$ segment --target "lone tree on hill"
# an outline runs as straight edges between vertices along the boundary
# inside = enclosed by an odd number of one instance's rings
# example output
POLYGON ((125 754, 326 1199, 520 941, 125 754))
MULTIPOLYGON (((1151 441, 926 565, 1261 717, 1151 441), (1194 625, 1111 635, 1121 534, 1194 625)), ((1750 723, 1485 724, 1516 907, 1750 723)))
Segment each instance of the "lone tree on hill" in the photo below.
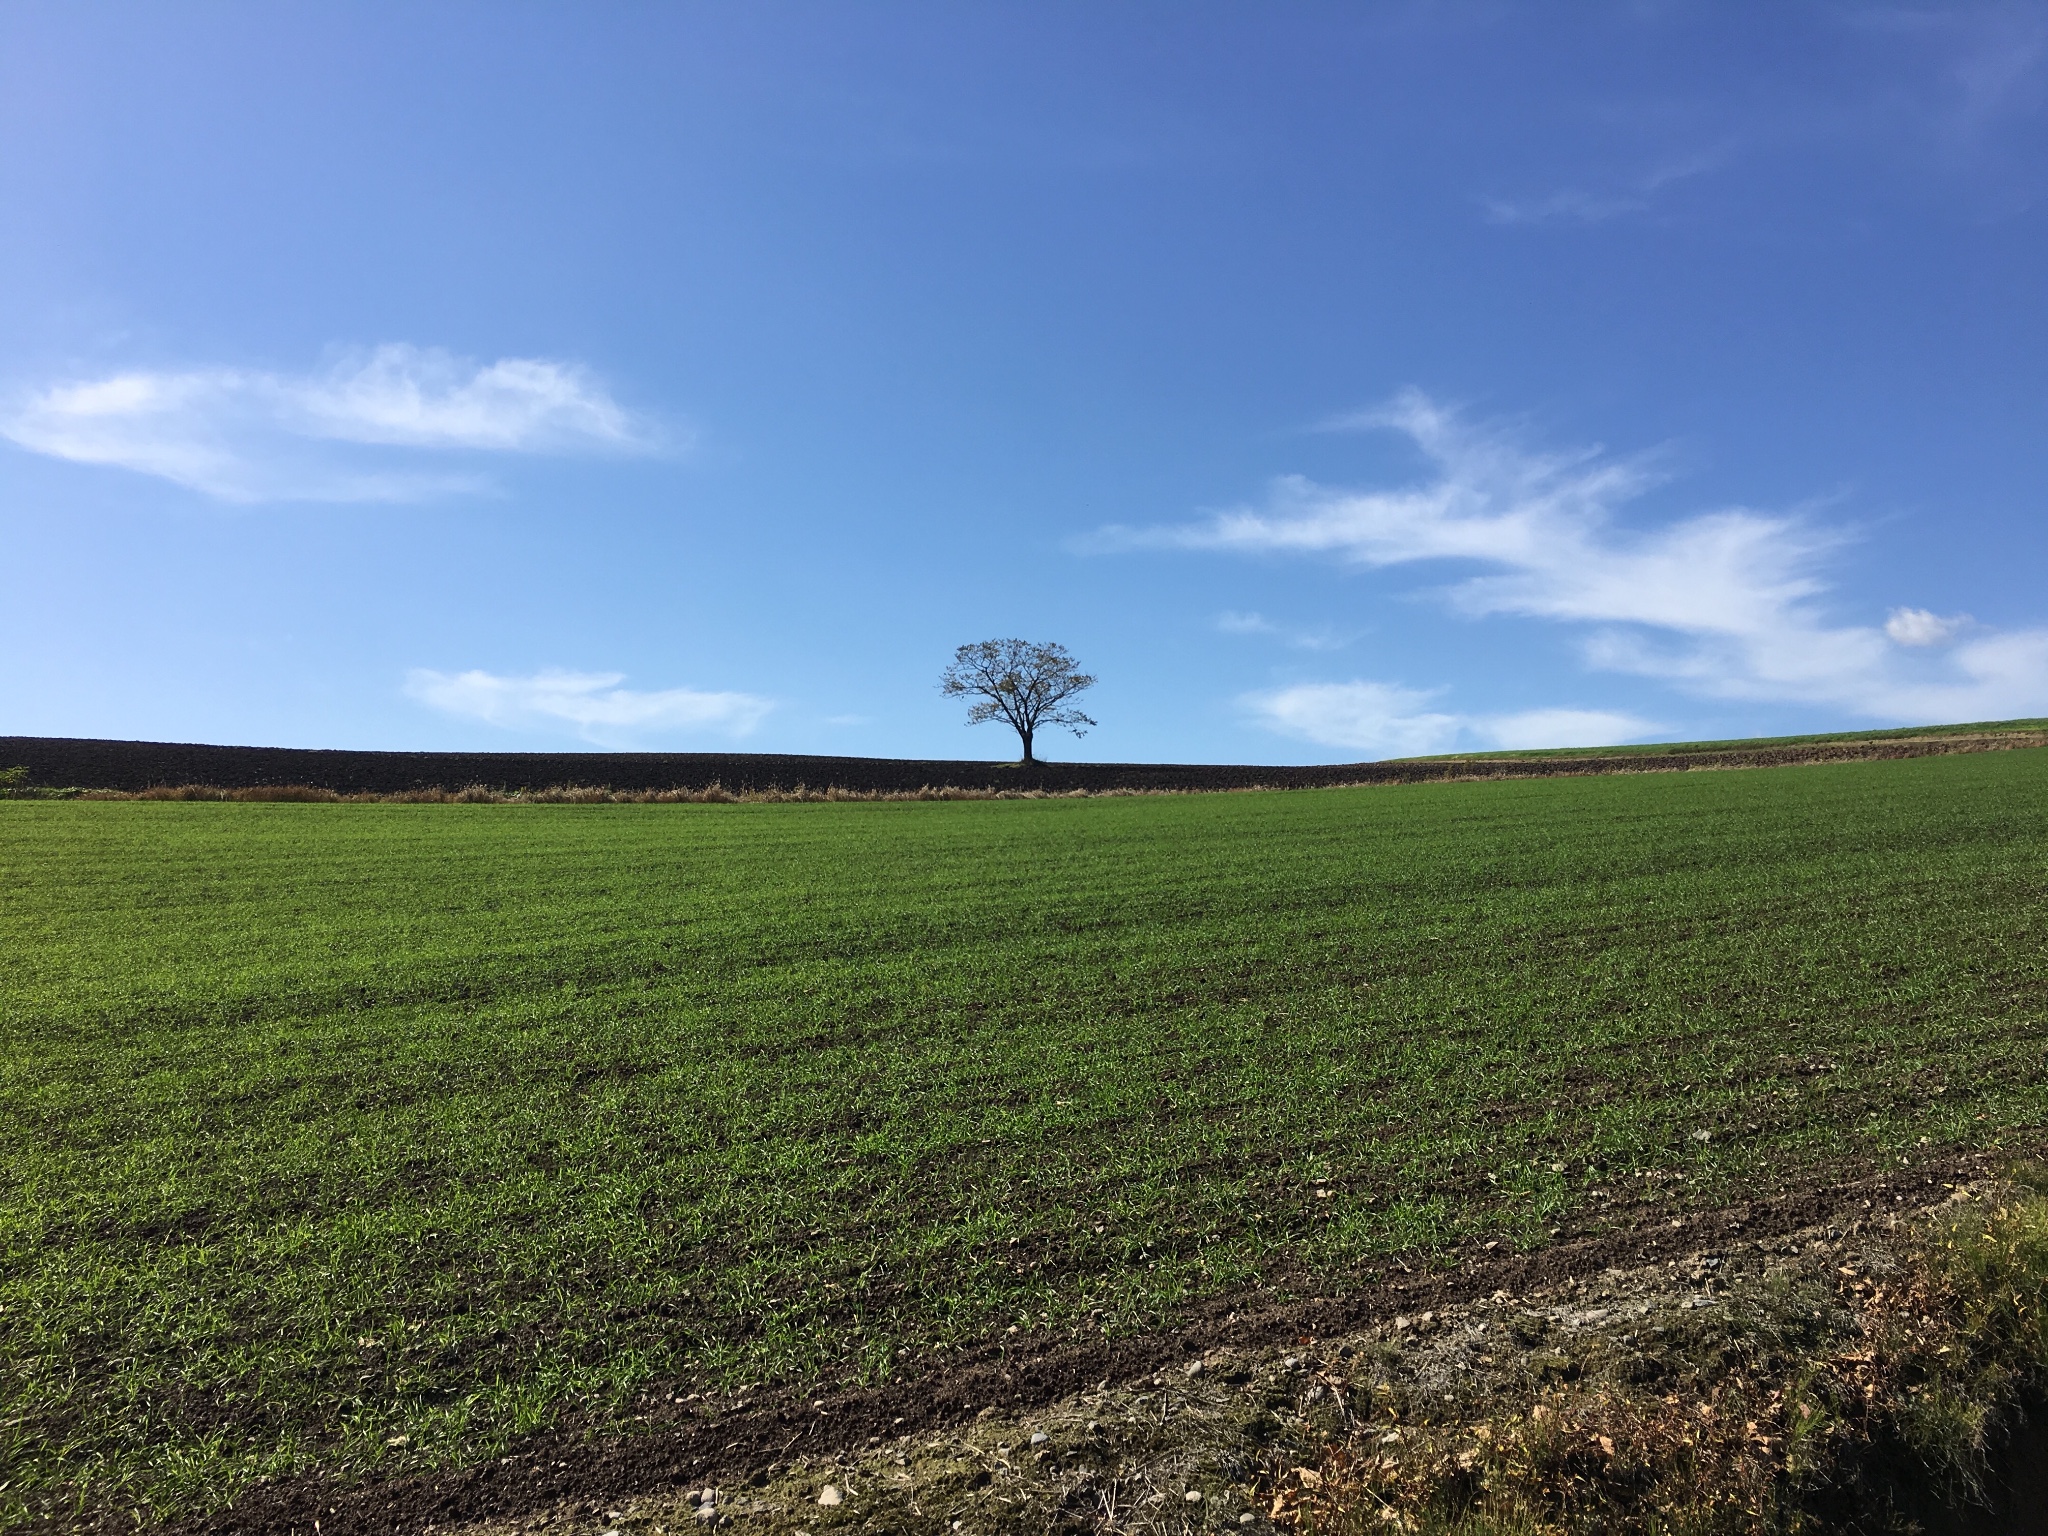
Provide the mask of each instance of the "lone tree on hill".
POLYGON ((1062 726, 1080 736, 1097 723, 1067 702, 1094 684, 1097 679, 1080 671, 1070 653, 1058 643, 1035 644, 1018 639, 984 641, 959 647, 939 686, 946 696, 972 698, 967 721, 971 725, 1001 718, 1019 733, 1023 764, 1032 766, 1034 734, 1043 726, 1062 726))

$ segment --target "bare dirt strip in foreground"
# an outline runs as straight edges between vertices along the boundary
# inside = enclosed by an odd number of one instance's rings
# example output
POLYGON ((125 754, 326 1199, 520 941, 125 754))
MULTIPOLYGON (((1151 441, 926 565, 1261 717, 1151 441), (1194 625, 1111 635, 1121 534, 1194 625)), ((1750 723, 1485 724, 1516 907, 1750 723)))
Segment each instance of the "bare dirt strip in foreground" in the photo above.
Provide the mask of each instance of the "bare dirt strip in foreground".
MULTIPOLYGON (((833 1391, 817 1398, 789 1388, 725 1401, 701 1400, 683 1383, 647 1396, 643 1431, 599 1439, 572 1425, 527 1439, 498 1461, 464 1469, 348 1486, 311 1478, 255 1490, 226 1510, 176 1527, 197 1536, 290 1532, 335 1536, 452 1530, 651 1531, 744 1521, 743 1530, 993 1530, 1014 1528, 1001 1520, 874 1520, 819 1486, 819 1468, 842 1467, 834 1492, 852 1483, 855 1460, 981 1425, 1003 1425, 1212 1357, 1301 1350, 1415 1317, 1514 1298, 1808 1233, 1855 1227, 1937 1203, 2011 1163, 2013 1150, 1942 1153, 1845 1181, 1807 1180, 1742 1203, 1686 1213, 1646 1206, 1604 1217, 1601 1231, 1521 1254, 1475 1245, 1447 1254, 1391 1259, 1352 1280, 1295 1281, 1342 1294, 1290 1296, 1287 1275, 1256 1292, 1220 1296, 1189 1305, 1173 1330, 1119 1338, 1006 1341, 882 1386, 833 1391), (758 1490, 802 1482, 807 1508, 703 1498, 702 1489, 758 1490)), ((1229 1516, 1211 1500, 1120 1521, 1118 1529, 1187 1530, 1267 1526, 1267 1515, 1250 1509, 1229 1516)), ((1097 1529, 1102 1517, 1062 1516, 1040 1506, 1037 1529, 1097 1529)), ((970 1493, 990 1490, 990 1473, 969 1474, 970 1493)))

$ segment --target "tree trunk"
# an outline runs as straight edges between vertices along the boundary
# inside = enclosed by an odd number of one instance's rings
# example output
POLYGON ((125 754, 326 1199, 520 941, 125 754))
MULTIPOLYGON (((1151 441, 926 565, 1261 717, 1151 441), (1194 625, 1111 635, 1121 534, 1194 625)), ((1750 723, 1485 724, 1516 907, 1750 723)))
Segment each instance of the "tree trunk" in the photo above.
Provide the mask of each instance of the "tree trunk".
POLYGON ((1032 749, 1033 739, 1033 733, 1028 730, 1019 730, 1022 743, 1022 763, 1026 766, 1036 765, 1032 749))

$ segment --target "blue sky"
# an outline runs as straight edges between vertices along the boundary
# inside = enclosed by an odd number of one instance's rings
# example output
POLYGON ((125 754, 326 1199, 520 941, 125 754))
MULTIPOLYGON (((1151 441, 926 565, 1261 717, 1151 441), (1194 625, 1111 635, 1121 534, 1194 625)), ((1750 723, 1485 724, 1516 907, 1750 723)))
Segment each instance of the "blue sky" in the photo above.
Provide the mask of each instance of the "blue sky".
POLYGON ((1015 744, 938 696, 952 647, 992 635, 1063 640, 1099 678, 1089 736, 1040 742, 1056 758, 1303 762, 1497 746, 1722 736, 2048 714, 2048 6, 930 4, 22 4, 0 13, 0 732, 357 747, 635 747, 1003 758, 1015 744))

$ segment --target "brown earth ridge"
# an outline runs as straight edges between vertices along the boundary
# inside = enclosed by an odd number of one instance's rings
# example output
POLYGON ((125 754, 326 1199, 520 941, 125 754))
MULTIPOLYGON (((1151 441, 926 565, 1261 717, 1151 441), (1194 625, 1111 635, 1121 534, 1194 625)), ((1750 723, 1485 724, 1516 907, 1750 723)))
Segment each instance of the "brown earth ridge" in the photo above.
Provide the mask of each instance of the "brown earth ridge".
POLYGON ((942 787, 1047 793, 1185 792, 1324 787, 1627 772, 1662 772, 1882 760, 2048 745, 2048 731, 2024 730, 1783 744, 1650 754, 1589 752, 1585 755, 1484 759, 1389 760, 1306 766, 1200 764, 1016 763, 733 753, 587 752, 550 753, 349 751, 14 736, 0 736, 0 767, 25 766, 31 786, 132 793, 167 786, 202 785, 226 789, 302 786, 345 794, 398 794, 479 786, 506 792, 577 784, 624 791, 699 790, 715 785, 740 793, 826 789, 887 794, 942 787))

